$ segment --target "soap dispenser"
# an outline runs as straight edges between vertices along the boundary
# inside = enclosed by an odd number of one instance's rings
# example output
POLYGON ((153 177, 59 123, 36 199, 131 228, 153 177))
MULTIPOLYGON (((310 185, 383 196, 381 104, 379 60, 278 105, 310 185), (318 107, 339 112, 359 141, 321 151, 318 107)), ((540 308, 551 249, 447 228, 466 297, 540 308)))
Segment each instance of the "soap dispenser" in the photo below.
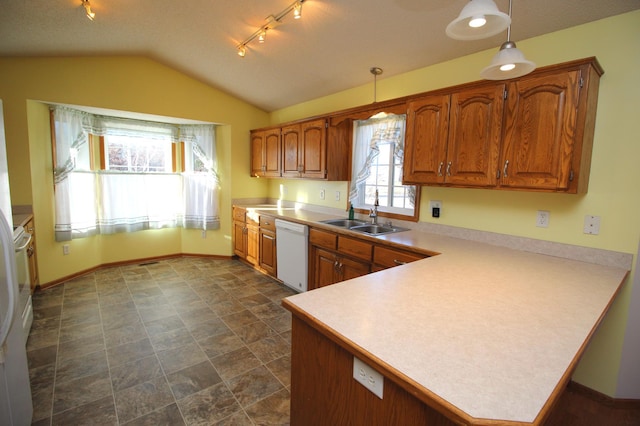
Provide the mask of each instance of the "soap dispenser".
POLYGON ((352 203, 350 203, 349 214, 348 218, 350 219, 348 220, 353 220, 355 216, 354 208, 352 203))

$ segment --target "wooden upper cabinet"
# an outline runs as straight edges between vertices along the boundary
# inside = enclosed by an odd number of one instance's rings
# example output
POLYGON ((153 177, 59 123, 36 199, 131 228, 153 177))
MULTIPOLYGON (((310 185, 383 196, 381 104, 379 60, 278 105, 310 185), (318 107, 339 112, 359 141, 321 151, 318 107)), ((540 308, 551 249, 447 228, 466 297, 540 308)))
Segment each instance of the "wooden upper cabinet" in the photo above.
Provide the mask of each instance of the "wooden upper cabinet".
POLYGON ((403 183, 443 183, 447 152, 447 141, 449 121, 449 94, 440 96, 428 96, 408 102, 405 142, 405 155, 403 167, 403 183))
POLYGON ((327 171, 326 160, 327 156, 326 119, 319 119, 287 126, 281 128, 282 140, 282 162, 283 166, 282 173, 282 177, 297 178, 301 178, 322 179, 326 178, 327 171))
POLYGON ((490 85, 451 94, 450 118, 447 153, 447 162, 445 168, 445 181, 453 185, 486 187, 496 185, 497 177, 497 167, 501 138, 504 95, 505 86, 501 84, 497 85, 490 85))
POLYGON ((502 174, 500 185, 505 187, 576 193, 586 191, 592 149, 593 127, 595 120, 595 106, 599 76, 589 64, 572 70, 550 73, 509 83, 505 121, 506 125, 502 151, 502 174))
POLYGON ((251 176, 264 177, 278 177, 282 174, 280 165, 281 157, 280 128, 251 131, 250 141, 251 145, 251 176))
POLYGON ((281 128, 282 150, 282 177, 300 177, 300 173, 302 172, 301 155, 303 149, 302 145, 301 128, 300 124, 296 124, 281 128))
POLYGON ((303 142, 301 156, 303 168, 301 173, 303 178, 309 178, 324 179, 327 175, 327 167, 326 163, 327 153, 327 133, 326 128, 327 124, 325 119, 321 119, 312 121, 301 123, 301 133, 303 142))
POLYGON ((265 131, 251 131, 250 138, 251 162, 251 176, 257 177, 258 176, 263 176, 264 170, 264 143, 265 131))
POLYGON ((267 130, 265 136, 265 170, 264 177, 279 177, 281 173, 280 161, 281 155, 280 132, 279 128, 267 130))

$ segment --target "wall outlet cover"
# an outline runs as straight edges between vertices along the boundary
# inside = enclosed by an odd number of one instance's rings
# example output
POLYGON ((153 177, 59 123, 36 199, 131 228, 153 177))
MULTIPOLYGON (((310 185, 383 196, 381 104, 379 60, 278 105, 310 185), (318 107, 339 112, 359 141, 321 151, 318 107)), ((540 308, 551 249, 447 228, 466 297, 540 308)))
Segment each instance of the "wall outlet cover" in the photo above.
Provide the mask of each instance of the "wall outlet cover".
POLYGON ((353 378, 381 399, 383 398, 384 377, 379 373, 359 359, 354 356, 353 371, 353 378))

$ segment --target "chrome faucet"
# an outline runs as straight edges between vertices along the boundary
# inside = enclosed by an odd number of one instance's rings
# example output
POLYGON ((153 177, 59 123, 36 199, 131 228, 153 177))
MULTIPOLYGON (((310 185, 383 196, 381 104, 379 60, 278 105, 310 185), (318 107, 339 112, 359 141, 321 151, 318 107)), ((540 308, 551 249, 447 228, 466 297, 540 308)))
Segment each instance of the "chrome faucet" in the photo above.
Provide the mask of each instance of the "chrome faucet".
POLYGON ((372 219, 372 223, 373 225, 377 225, 378 211, 379 201, 378 194, 378 190, 376 189, 375 193, 375 197, 374 206, 370 211, 369 217, 372 219))

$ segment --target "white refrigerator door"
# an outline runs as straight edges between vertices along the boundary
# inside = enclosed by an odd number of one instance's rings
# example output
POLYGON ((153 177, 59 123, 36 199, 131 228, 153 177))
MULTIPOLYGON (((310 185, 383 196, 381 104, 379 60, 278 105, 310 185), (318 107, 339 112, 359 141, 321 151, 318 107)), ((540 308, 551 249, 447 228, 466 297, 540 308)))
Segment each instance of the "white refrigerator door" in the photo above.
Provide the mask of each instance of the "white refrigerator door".
MULTIPOLYGON (((33 413, 26 349, 26 339, 21 321, 21 313, 15 307, 18 297, 18 284, 16 272, 15 255, 12 229, 2 210, 0 210, 0 371, 0 426, 15 426, 30 425, 33 413)), ((0 151, 4 152, 4 146, 1 146, 0 151)))
POLYGON ((9 182, 7 161, 6 148, 6 144, 4 128, 4 118, 2 101, 0 98, 0 209, 5 215, 11 229, 13 224, 9 182))

